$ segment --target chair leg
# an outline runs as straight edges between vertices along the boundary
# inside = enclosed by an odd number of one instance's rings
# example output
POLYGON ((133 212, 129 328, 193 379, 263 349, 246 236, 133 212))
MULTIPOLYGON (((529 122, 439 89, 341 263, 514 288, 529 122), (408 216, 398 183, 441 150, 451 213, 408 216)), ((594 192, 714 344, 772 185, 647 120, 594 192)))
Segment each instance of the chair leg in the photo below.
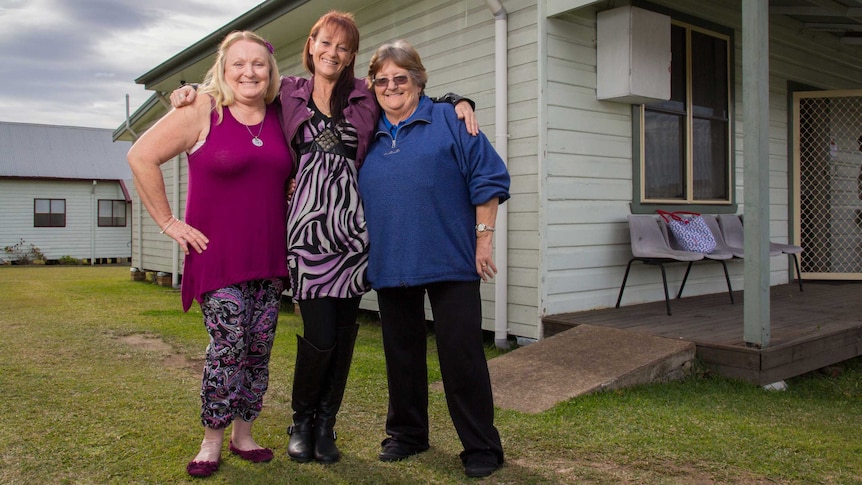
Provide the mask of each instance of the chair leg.
POLYGON ((693 261, 689 261, 686 271, 676 298, 680 299, 684 289, 691 268, 693 264, 693 261))
POLYGON ((637 259, 633 257, 628 263, 622 283, 616 304, 616 308, 620 307, 621 300, 623 293, 627 280, 632 263, 637 259))
POLYGON ((732 287, 727 268, 725 261, 722 260, 718 261, 722 264, 727 284, 728 291, 731 303, 735 304, 732 287))
POLYGON ((667 315, 669 316, 672 314, 671 311, 668 289, 666 274, 663 264, 657 263, 661 270, 663 283, 665 299, 666 303, 667 315))
POLYGON ((802 278, 799 264, 797 255, 796 254, 792 254, 794 260, 796 271, 797 279, 800 291, 801 292, 803 291, 802 280, 802 278))

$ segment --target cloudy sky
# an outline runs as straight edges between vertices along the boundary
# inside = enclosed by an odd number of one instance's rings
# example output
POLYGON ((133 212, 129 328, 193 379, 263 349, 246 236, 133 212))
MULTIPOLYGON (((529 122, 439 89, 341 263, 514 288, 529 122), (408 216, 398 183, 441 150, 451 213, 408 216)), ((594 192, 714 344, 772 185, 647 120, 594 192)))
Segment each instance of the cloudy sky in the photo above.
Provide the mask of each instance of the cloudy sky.
POLYGON ((134 82, 136 78, 259 4, 258 0, 0 0, 0 121, 107 128, 116 129, 125 119, 125 95, 129 94, 132 113, 153 93, 134 82))

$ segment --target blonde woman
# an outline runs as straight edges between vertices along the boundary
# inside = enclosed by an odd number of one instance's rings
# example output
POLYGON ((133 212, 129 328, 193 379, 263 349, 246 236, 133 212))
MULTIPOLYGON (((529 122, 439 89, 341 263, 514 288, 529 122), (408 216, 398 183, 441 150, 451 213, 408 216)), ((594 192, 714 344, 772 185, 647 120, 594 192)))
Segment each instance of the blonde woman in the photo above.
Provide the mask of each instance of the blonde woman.
POLYGON ((205 433, 198 454, 186 467, 191 476, 206 477, 218 470, 226 427, 232 424, 230 452, 255 463, 272 460, 272 451, 257 444, 251 433, 252 423, 261 411, 268 384, 270 356, 287 269, 285 233, 287 207, 284 193, 293 170, 293 159, 281 131, 276 99, 280 79, 271 45, 253 32, 232 32, 221 43, 216 60, 192 105, 169 112, 134 144, 128 155, 136 187, 147 210, 165 235, 177 241, 185 255, 181 295, 185 312, 196 299, 200 305, 209 337, 201 389, 201 420, 205 433), (174 217, 166 195, 164 182, 159 166, 182 152, 188 153, 189 177, 186 211, 183 221, 174 217))

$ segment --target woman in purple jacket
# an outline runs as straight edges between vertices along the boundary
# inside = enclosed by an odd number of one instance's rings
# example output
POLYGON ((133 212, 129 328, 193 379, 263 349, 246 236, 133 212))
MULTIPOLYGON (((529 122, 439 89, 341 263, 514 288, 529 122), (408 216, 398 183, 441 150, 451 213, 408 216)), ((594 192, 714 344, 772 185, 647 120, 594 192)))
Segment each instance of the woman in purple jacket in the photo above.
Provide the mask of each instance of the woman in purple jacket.
MULTIPOLYGON (((292 394, 293 424, 289 429, 288 454, 294 461, 332 463, 340 459, 333 428, 343 397, 358 328, 356 323, 361 296, 371 289, 367 281, 368 241, 363 207, 358 192, 357 176, 380 113, 379 106, 363 80, 355 78, 355 59, 359 44, 359 31, 351 13, 331 11, 320 18, 311 29, 303 53, 303 63, 312 78, 282 77, 280 95, 283 131, 298 166, 295 189, 289 208, 287 236, 288 264, 294 299, 298 301, 303 320, 303 336, 297 335, 297 353, 292 394)), ((479 133, 470 101, 449 93, 439 101, 455 104, 458 115, 472 134, 479 133)), ((179 98, 193 99, 192 88, 174 91, 171 98, 174 106, 183 105, 179 98)))

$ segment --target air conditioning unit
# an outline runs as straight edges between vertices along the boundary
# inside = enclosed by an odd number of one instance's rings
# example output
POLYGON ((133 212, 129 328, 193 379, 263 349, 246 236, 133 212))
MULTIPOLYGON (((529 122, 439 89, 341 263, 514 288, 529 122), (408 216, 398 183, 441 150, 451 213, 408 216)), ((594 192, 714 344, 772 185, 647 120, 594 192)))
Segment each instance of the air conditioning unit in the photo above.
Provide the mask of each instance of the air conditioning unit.
POLYGON ((632 104, 642 104, 671 99, 671 20, 669 16, 630 6, 625 6, 597 13, 597 99, 632 104))

